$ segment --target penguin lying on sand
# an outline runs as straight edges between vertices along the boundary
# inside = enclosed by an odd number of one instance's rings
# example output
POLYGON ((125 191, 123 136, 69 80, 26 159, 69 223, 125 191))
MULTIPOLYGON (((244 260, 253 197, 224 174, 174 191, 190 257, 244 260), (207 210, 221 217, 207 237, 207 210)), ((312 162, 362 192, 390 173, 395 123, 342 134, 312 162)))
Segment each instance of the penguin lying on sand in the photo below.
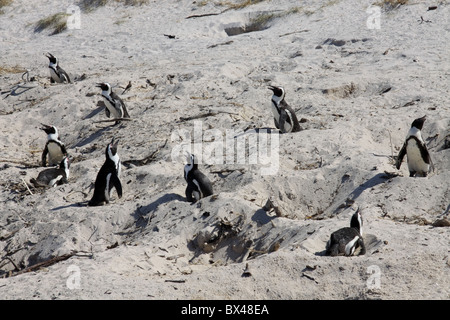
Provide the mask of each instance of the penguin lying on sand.
POLYGON ((34 178, 30 179, 30 183, 37 187, 55 187, 62 184, 67 183, 69 178, 69 172, 70 162, 68 157, 64 157, 58 167, 46 169, 39 173, 37 178, 35 180, 34 178))
POLYGON ((349 256, 353 255, 358 247, 362 247, 358 255, 364 255, 366 251, 364 243, 362 236, 362 229, 363 223, 359 208, 353 215, 350 223, 350 227, 342 228, 332 233, 326 247, 326 254, 331 256, 335 256, 342 255, 349 256))
POLYGON ((87 205, 92 206, 98 206, 103 205, 109 203, 110 198, 110 194, 113 187, 115 188, 119 198, 123 197, 122 196, 122 186, 119 178, 121 170, 121 165, 118 153, 117 154, 118 141, 114 141, 114 137, 111 142, 107 146, 105 151, 105 155, 106 159, 100 170, 97 175, 95 182, 94 194, 92 198, 87 205))

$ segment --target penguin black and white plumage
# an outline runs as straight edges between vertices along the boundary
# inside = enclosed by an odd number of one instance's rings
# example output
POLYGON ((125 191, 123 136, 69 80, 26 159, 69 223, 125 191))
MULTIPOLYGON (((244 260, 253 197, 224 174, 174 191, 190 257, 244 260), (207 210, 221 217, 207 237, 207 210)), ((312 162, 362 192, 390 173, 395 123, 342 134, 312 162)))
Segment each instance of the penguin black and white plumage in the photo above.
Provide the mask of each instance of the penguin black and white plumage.
POLYGON ((63 83, 65 82, 70 83, 72 82, 67 72, 60 67, 58 63, 58 59, 50 53, 47 53, 46 56, 49 60, 50 79, 51 83, 63 83))
POLYGON ((344 255, 347 256, 352 256, 357 248, 360 247, 361 249, 358 255, 364 255, 366 251, 363 238, 362 239, 363 229, 362 231, 363 224, 362 217, 359 209, 352 215, 350 223, 350 227, 342 228, 332 233, 326 247, 326 254, 332 256, 344 255))
POLYGON ((63 142, 60 141, 58 131, 56 127, 43 124, 41 129, 47 133, 47 141, 42 154, 41 159, 41 163, 43 167, 46 167, 47 161, 48 156, 48 165, 51 166, 57 165, 61 162, 64 157, 68 155, 66 148, 63 142))
POLYGON ((89 206, 98 206, 109 203, 110 198, 110 194, 113 187, 115 188, 119 198, 123 197, 122 196, 122 186, 119 178, 121 170, 121 164, 117 150, 118 146, 118 142, 113 139, 106 148, 105 153, 106 160, 98 173, 95 181, 94 192, 92 199, 88 203, 89 206))
POLYGON ((271 108, 273 113, 275 125, 277 129, 279 129, 283 133, 297 132, 302 130, 296 115, 293 109, 286 103, 285 98, 285 90, 281 87, 269 86, 269 89, 273 91, 273 94, 271 100, 271 108))
POLYGON ((427 117, 425 116, 414 120, 408 133, 405 141, 398 155, 396 163, 396 167, 399 171, 404 157, 406 154, 407 158, 408 168, 410 173, 410 177, 418 176, 425 177, 427 176, 430 169, 430 165, 432 165, 431 158, 427 149, 426 145, 423 140, 421 132, 424 123, 427 117))
POLYGON ((184 177, 187 183, 187 187, 185 191, 187 201, 194 203, 203 198, 209 196, 213 194, 213 189, 212 184, 208 178, 198 168, 198 164, 196 158, 193 154, 187 153, 187 163, 184 168, 184 177))
POLYGON ((106 116, 109 118, 112 114, 112 117, 117 119, 124 118, 130 118, 125 104, 121 98, 114 92, 113 92, 110 84, 105 82, 106 83, 101 83, 97 84, 97 87, 101 88, 103 97, 105 101, 106 108, 105 109, 106 116))
POLYGON ((46 169, 39 173, 37 178, 35 180, 34 178, 30 179, 30 183, 32 183, 36 187, 55 187, 62 184, 67 183, 69 178, 69 173, 70 161, 68 157, 64 157, 58 167, 46 169))

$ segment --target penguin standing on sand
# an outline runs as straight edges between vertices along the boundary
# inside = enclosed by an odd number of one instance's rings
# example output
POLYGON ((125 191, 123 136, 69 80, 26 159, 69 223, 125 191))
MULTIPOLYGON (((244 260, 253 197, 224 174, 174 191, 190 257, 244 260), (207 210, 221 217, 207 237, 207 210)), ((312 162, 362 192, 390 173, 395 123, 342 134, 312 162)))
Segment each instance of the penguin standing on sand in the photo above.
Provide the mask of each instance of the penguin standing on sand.
POLYGON ((196 159, 193 154, 187 153, 187 159, 188 163, 184 166, 184 177, 188 185, 185 191, 187 201, 194 203, 202 198, 209 196, 213 194, 213 189, 212 184, 208 178, 198 169, 198 164, 196 159))
POLYGON ((336 256, 341 255, 350 256, 354 254, 356 249, 360 247, 361 249, 358 255, 364 255, 366 251, 364 243, 362 236, 362 229, 363 223, 361 214, 359 208, 353 215, 350 222, 350 227, 342 228, 332 233, 326 247, 326 254, 332 256, 336 256))
POLYGON ((110 83, 98 83, 97 87, 101 88, 103 97, 105 101, 106 108, 105 109, 106 116, 109 118, 112 114, 112 117, 117 119, 124 118, 130 118, 125 104, 121 98, 117 94, 113 92, 110 83))
POLYGON ((45 169, 39 173, 37 178, 35 180, 34 178, 30 179, 30 183, 31 183, 36 187, 55 187, 62 184, 67 183, 69 178, 69 172, 70 162, 68 157, 64 157, 58 167, 54 168, 45 169))
POLYGON ((269 89, 273 91, 273 94, 271 100, 271 106, 274 118, 275 125, 277 129, 284 133, 296 132, 301 131, 301 127, 294 111, 285 101, 285 90, 281 87, 269 86, 269 89))
POLYGON ((41 159, 41 163, 43 167, 46 167, 47 157, 48 155, 48 162, 49 166, 57 165, 61 162, 64 157, 68 155, 64 144, 59 139, 58 131, 56 127, 43 124, 41 129, 47 133, 47 141, 42 154, 41 159))
POLYGON ((418 176, 425 177, 427 176, 430 169, 430 164, 432 165, 431 159, 425 143, 422 137, 421 132, 424 123, 427 117, 425 116, 414 120, 408 133, 405 141, 398 155, 396 163, 396 167, 399 171, 404 157, 406 154, 407 158, 408 168, 410 173, 410 177, 418 176))
POLYGON ((105 153, 106 160, 105 161, 97 175, 95 182, 94 194, 92 198, 87 205, 92 206, 98 206, 109 203, 111 190, 114 186, 119 198, 123 197, 122 196, 122 186, 119 177, 121 170, 121 165, 118 153, 117 152, 118 145, 118 141, 114 141, 114 137, 106 148, 105 153))
POLYGON ((72 82, 69 76, 66 71, 65 71, 60 67, 58 63, 58 59, 51 54, 47 52, 46 56, 49 60, 50 78, 51 83, 63 83, 65 82, 70 83, 72 82))

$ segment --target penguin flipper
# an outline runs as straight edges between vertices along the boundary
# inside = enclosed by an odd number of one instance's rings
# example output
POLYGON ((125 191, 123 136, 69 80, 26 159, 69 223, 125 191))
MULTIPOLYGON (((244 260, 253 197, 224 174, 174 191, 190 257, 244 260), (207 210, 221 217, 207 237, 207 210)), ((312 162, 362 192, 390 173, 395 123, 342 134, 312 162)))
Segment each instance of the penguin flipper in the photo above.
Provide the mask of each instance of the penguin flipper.
POLYGON ((41 158, 41 163, 43 167, 46 167, 46 159, 48 152, 48 143, 46 143, 46 144, 43 151, 41 158))
POLYGON ((58 66, 57 69, 59 77, 62 83, 64 82, 71 83, 72 83, 70 77, 65 70, 58 66))
POLYGON ((285 109, 283 107, 281 110, 279 126, 279 130, 283 133, 287 133, 291 132, 292 128, 292 126, 291 125, 290 130, 285 130, 285 124, 286 122, 290 123, 286 120, 288 120, 288 115, 285 109))
POLYGON ((126 107, 124 103, 123 105, 123 111, 124 115, 123 113, 123 118, 130 118, 130 117, 129 115, 126 107))
POLYGON ((406 142, 405 142, 402 147, 397 157, 396 163, 396 167, 398 171, 399 170, 401 166, 403 159, 406 154, 406 142))
POLYGON ((276 118, 274 118, 274 122, 276 129, 279 129, 280 128, 279 123, 276 118))
POLYGON ((110 119, 110 111, 106 106, 105 109, 105 113, 108 119, 109 117, 110 119))
POLYGON ((196 202, 196 200, 192 195, 195 190, 195 189, 191 183, 188 183, 187 187, 185 191, 185 193, 187 201, 192 203, 196 202))
POLYGON ((110 180, 110 182, 115 188, 119 198, 123 197, 122 196, 122 186, 120 180, 116 174, 112 174, 110 180))
POLYGON ((366 252, 366 250, 363 238, 361 236, 360 239, 358 241, 358 246, 361 248, 359 254, 357 255, 364 255, 366 252))
POLYGON ((301 131, 301 128, 298 120, 294 110, 288 105, 286 103, 285 109, 287 114, 289 118, 289 121, 287 121, 291 124, 291 128, 290 132, 296 132, 301 131))

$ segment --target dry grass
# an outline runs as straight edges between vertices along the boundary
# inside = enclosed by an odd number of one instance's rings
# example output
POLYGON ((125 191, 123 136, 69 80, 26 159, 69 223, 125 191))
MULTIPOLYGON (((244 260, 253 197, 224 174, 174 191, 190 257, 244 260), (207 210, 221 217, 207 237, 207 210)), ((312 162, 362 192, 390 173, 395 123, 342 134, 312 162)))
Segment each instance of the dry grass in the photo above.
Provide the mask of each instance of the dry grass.
POLYGON ((374 4, 381 7, 388 11, 393 10, 403 5, 407 4, 409 0, 382 0, 374 4))
POLYGON ((44 30, 48 29, 52 29, 52 31, 51 35, 54 35, 60 33, 65 30, 67 29, 67 18, 69 15, 63 12, 60 12, 47 17, 40 20, 35 24, 35 28, 34 31, 37 32, 41 32, 44 30))
POLYGON ((149 0, 81 0, 80 3, 80 7, 81 7, 83 11, 88 12, 92 11, 98 8, 99 7, 105 6, 112 2, 125 4, 123 5, 128 6, 139 6, 143 5, 148 4, 149 0))
POLYGON ((0 14, 4 14, 4 12, 2 8, 7 6, 11 4, 14 1, 12 0, 0 0, 0 14))
MULTIPOLYGON (((249 6, 255 4, 265 1, 263 0, 242 0, 235 2, 223 0, 218 0, 220 1, 213 1, 213 5, 222 7, 226 7, 226 10, 238 10, 249 6)), ((203 0, 197 2, 197 6, 201 7, 205 6, 212 1, 209 0, 203 0)))
POLYGON ((16 65, 17 66, 11 66, 13 67, 7 66, 0 66, 0 75, 7 74, 13 74, 22 73, 26 71, 24 68, 16 65))

